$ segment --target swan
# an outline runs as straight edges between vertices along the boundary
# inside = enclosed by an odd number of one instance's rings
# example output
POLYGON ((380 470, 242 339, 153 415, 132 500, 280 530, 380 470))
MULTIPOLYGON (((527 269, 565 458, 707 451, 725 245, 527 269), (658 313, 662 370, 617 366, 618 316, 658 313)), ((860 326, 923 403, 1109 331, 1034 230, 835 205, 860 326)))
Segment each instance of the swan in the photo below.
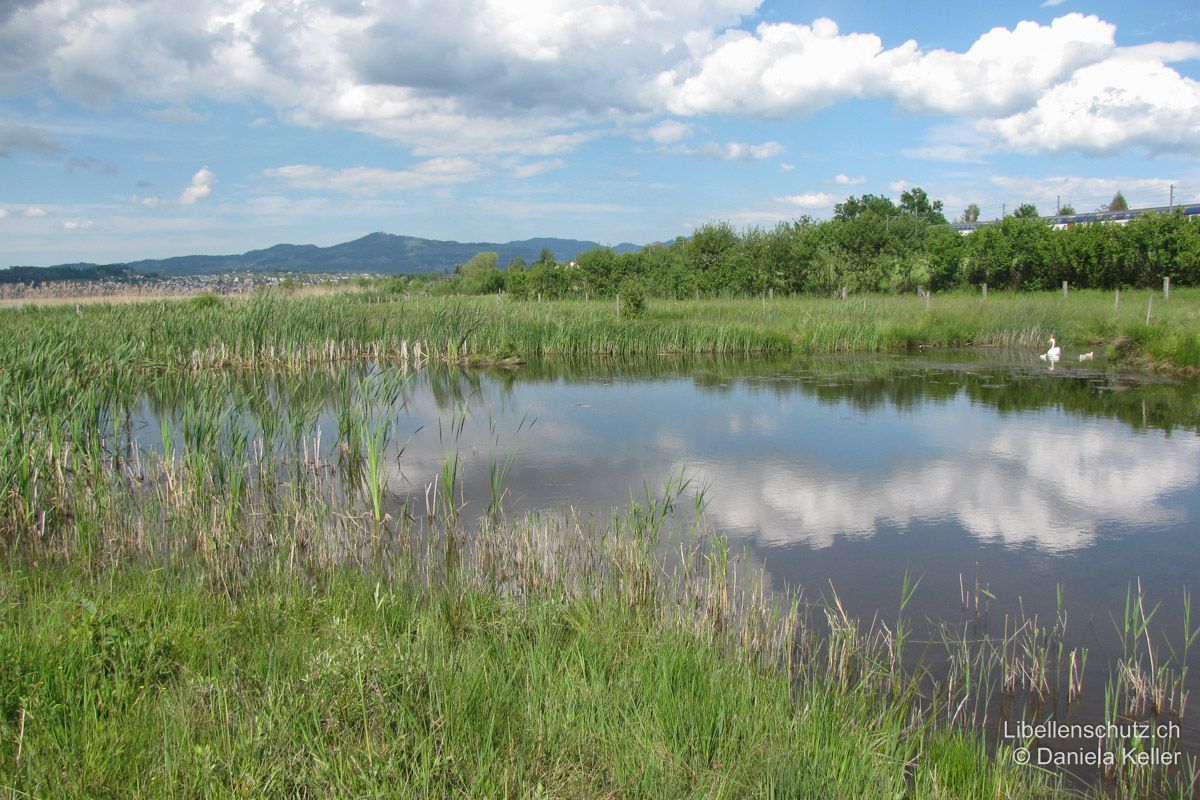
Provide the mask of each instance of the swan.
POLYGON ((1090 351, 1079 355, 1079 361, 1086 361, 1094 359, 1094 351, 1090 351))
POLYGON ((1060 360, 1061 355, 1061 348, 1057 345, 1054 337, 1050 337, 1050 347, 1048 351, 1040 356, 1041 360, 1054 361, 1060 360))

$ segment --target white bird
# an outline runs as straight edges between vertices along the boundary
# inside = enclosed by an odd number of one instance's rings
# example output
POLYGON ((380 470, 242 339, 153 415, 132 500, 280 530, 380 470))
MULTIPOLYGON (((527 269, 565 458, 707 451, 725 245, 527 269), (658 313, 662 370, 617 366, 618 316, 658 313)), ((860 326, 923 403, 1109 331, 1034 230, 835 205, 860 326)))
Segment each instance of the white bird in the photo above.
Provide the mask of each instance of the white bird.
POLYGON ((1094 359, 1094 351, 1090 351, 1079 355, 1079 361, 1086 361, 1094 359))
POLYGON ((1057 345, 1054 337, 1050 337, 1050 347, 1048 351, 1040 356, 1041 360, 1054 361, 1060 360, 1061 355, 1061 348, 1057 345))

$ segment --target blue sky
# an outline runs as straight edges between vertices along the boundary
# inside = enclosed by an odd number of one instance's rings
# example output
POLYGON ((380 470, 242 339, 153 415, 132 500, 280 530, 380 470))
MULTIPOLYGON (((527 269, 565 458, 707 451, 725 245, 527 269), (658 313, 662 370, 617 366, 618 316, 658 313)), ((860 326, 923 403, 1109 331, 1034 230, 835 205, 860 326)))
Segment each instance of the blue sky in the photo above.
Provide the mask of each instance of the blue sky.
POLYGON ((45 0, 0 0, 0 265, 125 261, 190 253, 233 253, 283 242, 329 245, 376 231, 464 241, 498 241, 547 236, 639 243, 672 238, 711 220, 766 227, 804 215, 825 218, 845 196, 870 192, 896 197, 907 186, 922 186, 954 217, 974 201, 989 219, 1025 201, 1052 212, 1057 197, 1079 210, 1096 208, 1120 189, 1134 206, 1166 204, 1173 183, 1177 202, 1200 202, 1200 9, 1194 2, 973 4, 597 0, 463 0, 252 2, 241 0, 45 0))

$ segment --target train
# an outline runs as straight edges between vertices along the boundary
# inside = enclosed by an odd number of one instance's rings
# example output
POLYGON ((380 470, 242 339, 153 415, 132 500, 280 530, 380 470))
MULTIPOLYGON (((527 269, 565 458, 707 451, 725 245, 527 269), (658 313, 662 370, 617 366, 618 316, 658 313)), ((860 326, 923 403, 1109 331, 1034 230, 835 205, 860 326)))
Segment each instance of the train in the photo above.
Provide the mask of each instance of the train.
MULTIPOLYGON (((1039 219, 1057 229, 1066 229, 1074 225, 1100 222, 1118 224, 1126 224, 1131 220, 1144 214, 1157 214, 1180 213, 1186 216, 1200 215, 1200 203, 1176 205, 1123 210, 1124 211, 1100 211, 1069 215, 1056 215, 1039 217, 1039 219)), ((997 224, 995 220, 970 223, 951 223, 951 227, 964 234, 969 233, 983 226, 997 224)))

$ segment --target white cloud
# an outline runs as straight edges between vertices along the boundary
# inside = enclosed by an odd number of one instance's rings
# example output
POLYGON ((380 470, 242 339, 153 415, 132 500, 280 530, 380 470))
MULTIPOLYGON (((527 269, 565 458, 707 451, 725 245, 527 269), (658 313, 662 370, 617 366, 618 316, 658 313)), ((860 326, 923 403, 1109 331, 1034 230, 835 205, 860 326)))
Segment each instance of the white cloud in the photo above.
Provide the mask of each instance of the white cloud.
POLYGON ((1045 0, 1041 5, 1042 8, 1055 7, 1061 5, 1067 1, 1065 0, 1045 0))
POLYGON ((164 207, 170 203, 167 199, 157 195, 151 196, 145 196, 133 195, 132 200, 133 204, 149 208, 157 208, 164 207))
POLYGON ((1160 61, 1144 60, 1126 53, 1121 53, 1100 63, 1081 69, 1069 80, 1053 87, 1043 94, 1032 108, 1002 119, 981 121, 978 129, 996 137, 1005 148, 1025 152, 1049 152, 1078 151, 1091 155, 1104 155, 1137 146, 1153 151, 1196 151, 1200 140, 1195 133, 1200 130, 1200 82, 1183 76, 1160 61))
POLYGON ((781 173, 785 174, 793 172, 797 168, 793 164, 785 162, 779 164, 779 169, 781 173))
POLYGON ((191 184, 182 191, 179 198, 179 204, 189 206, 210 195, 216 180, 215 174, 206 166, 197 171, 192 178, 191 184))
POLYGON ((7 218, 9 216, 9 212, 8 211, 4 209, 0 209, 0 220, 7 218))
POLYGON ((872 34, 840 35, 835 21, 822 17, 809 26, 785 23, 759 25, 754 35, 736 29, 717 40, 711 50, 691 64, 684 64, 661 73, 655 81, 668 109, 677 114, 728 113, 774 116, 811 112, 847 98, 864 95, 876 79, 876 58, 883 48, 880 38, 872 34))
POLYGON ((693 126, 676 120, 666 120, 650 128, 646 134, 651 140, 659 144, 670 144, 681 140, 691 135, 693 126))
POLYGON ((314 190, 326 190, 358 195, 367 195, 418 188, 448 185, 472 180, 482 174, 482 169, 473 161, 463 158, 435 158, 420 163, 410 170, 396 170, 368 167, 357 167, 335 170, 313 165, 299 164, 269 169, 264 172, 265 176, 279 179, 296 188, 314 190))
POLYGON ((809 210, 830 208, 841 200, 838 196, 823 192, 809 192, 777 198, 779 202, 809 210))
POLYGON ((529 178, 546 172, 562 168, 566 166, 566 161, 562 159, 552 159, 543 161, 520 164, 514 167, 512 171, 514 176, 520 178, 529 178))
POLYGON ((860 185, 866 183, 866 176, 857 176, 853 177, 840 173, 834 177, 834 184, 845 186, 860 185))
POLYGON ((996 28, 983 35, 964 53, 942 50, 922 52, 915 40, 886 51, 876 34, 841 33, 834 20, 818 19, 811 26, 788 23, 761 23, 753 35, 740 31, 730 32, 693 62, 662 73, 656 81, 668 107, 677 114, 740 113, 768 116, 807 113, 853 97, 886 97, 913 111, 976 116, 1008 114, 1032 104, 1044 90, 1069 77, 1074 70, 1103 59, 1115 50, 1115 27, 1093 16, 1069 14, 1045 26, 1032 22, 1021 22, 1012 29, 996 28))
POLYGON ((893 193, 900 193, 905 191, 912 187, 912 183, 904 179, 898 179, 889 183, 889 187, 893 193))
POLYGON ((722 145, 715 142, 709 142, 698 148, 688 148, 683 151, 688 154, 706 158, 722 160, 751 160, 771 158, 780 154, 784 151, 783 145, 774 141, 768 141, 757 145, 736 141, 732 141, 722 145))
MULTIPOLYGON (((1133 147, 1197 152, 1197 83, 1168 66, 1172 60, 1196 58, 1200 45, 1159 42, 1118 49, 1115 26, 1094 16, 1069 13, 1046 24, 1023 22, 983 33, 966 51, 924 50, 913 40, 887 50, 876 33, 841 32, 833 20, 761 23, 751 32, 737 27, 760 6, 760 0, 661 0, 616 0, 590 5, 554 0, 533 4, 484 0, 419 0, 393 4, 311 0, 299 14, 290 6, 244 0, 128 1, 47 0, 16 6, 0 24, 0 90, 32 96, 48 90, 100 110, 125 102, 151 105, 151 116, 193 120, 196 99, 261 103, 283 122, 313 126, 334 125, 401 142, 419 156, 560 156, 592 138, 620 129, 668 145, 692 134, 685 121, 667 120, 642 131, 646 115, 732 114, 775 117, 805 114, 853 98, 882 98, 909 112, 953 116, 978 124, 979 133, 1004 150, 1107 153, 1133 147)), ((20 134, 24 148, 51 155, 56 145, 9 126, 0 132, 0 153, 15 148, 3 138, 20 134)))
POLYGON ((65 220, 61 226, 63 230, 68 231, 80 230, 90 228, 95 224, 92 220, 80 219, 65 220))
MULTIPOLYGON (((939 49, 925 52, 912 40, 888 51, 874 34, 842 33, 831 19, 819 19, 810 26, 787 23, 763 23, 752 33, 733 31, 715 39, 688 61, 660 74, 655 83, 662 101, 674 114, 689 115, 716 113, 774 117, 809 113, 840 101, 866 97, 890 99, 909 112, 955 116, 978 122, 976 129, 992 147, 1022 151, 1076 151, 1098 155, 1140 146, 1152 150, 1200 151, 1194 132, 1200 125, 1200 84, 1166 65, 1168 61, 1200 58, 1200 44, 1159 42, 1131 48, 1117 48, 1114 24, 1073 12, 1044 25, 1022 21, 1011 29, 996 28, 980 36, 964 53, 939 49)), ((950 142, 908 152, 916 157, 958 161, 978 160, 978 150, 950 142)))
POLYGON ((698 41, 756 11, 760 0, 666 0, 650 4, 635 0, 617 0, 591 5, 555 0, 532 4, 486 0, 458 0, 368 4, 338 0, 313 0, 302 7, 240 0, 172 0, 151 4, 127 0, 111 0, 102 6, 79 0, 47 0, 35 5, 19 5, 0 25, 0 87, 35 92, 45 88, 99 110, 127 100, 183 109, 196 97, 262 101, 287 123, 318 126, 332 124, 403 142, 423 154, 534 154, 549 137, 560 154, 601 129, 614 114, 653 110, 645 97, 651 78, 678 60, 688 41, 698 41))
POLYGON ((965 53, 941 50, 922 53, 912 40, 882 56, 879 63, 887 70, 880 93, 893 96, 907 110, 974 117, 1007 115, 1034 104, 1042 93, 1071 76, 1075 70, 1107 58, 1115 49, 1115 26, 1098 18, 1074 13, 1055 19, 1048 27, 1027 21, 1018 23, 1013 29, 995 28, 981 36, 965 53))
POLYGON ((45 209, 38 207, 26 207, 23 212, 23 216, 29 218, 43 218, 49 215, 45 209))

